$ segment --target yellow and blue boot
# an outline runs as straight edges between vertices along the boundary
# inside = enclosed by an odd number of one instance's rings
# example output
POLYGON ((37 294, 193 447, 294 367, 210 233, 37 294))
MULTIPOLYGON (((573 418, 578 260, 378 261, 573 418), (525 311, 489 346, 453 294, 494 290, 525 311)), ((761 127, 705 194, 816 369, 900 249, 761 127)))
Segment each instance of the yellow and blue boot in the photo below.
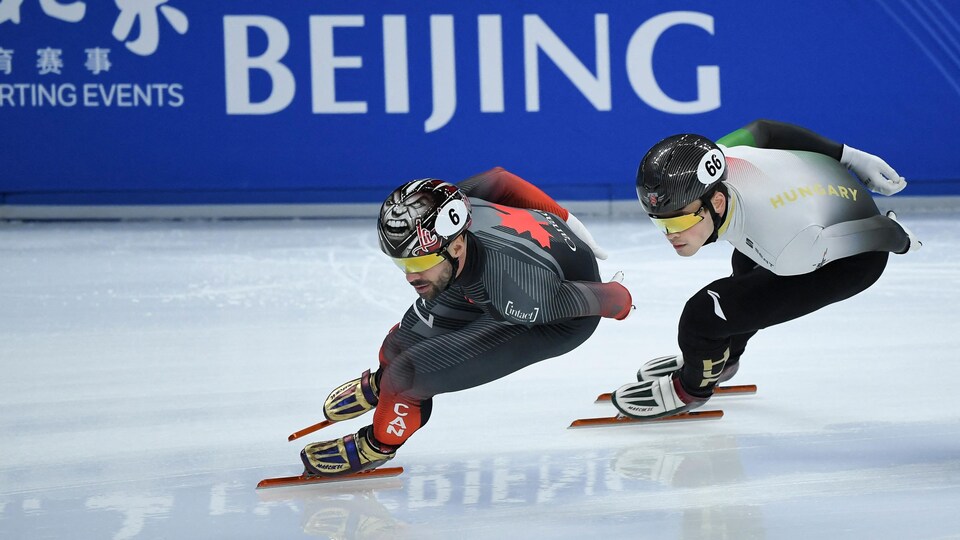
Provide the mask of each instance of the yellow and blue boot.
POLYGON ((394 457, 396 448, 390 447, 381 447, 371 437, 372 426, 366 426, 354 435, 348 435, 334 440, 309 444, 301 451, 301 456, 305 469, 304 474, 310 476, 334 476, 357 473, 379 467, 394 457))
POLYGON ((329 420, 335 422, 351 419, 359 416, 375 408, 378 402, 379 386, 376 374, 371 374, 370 370, 366 370, 360 377, 343 384, 332 391, 326 399, 323 406, 324 416, 329 420))

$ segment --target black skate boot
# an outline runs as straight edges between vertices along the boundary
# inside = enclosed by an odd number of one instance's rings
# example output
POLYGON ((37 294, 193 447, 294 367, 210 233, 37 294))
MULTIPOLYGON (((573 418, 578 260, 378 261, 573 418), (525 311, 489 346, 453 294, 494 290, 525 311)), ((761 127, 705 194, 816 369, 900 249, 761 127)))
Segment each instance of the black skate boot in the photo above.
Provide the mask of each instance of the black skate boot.
MULTIPOLYGON (((638 382, 648 381, 662 376, 671 374, 681 369, 684 363, 682 355, 670 355, 656 358, 643 364, 637 373, 637 378, 638 382)), ((739 368, 739 359, 732 362, 727 360, 719 378, 717 384, 725 382, 731 379, 737 372, 739 368)))

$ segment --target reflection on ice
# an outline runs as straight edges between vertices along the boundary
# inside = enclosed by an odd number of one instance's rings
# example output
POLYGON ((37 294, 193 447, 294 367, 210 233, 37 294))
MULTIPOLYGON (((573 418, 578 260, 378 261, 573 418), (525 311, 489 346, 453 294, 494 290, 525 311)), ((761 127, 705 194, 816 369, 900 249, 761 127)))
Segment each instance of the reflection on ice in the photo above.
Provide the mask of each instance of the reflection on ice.
MULTIPOLYGON (((850 518, 857 518, 857 505, 848 505, 851 497, 884 501, 875 508, 894 510, 907 501, 930 500, 928 490, 955 492, 960 484, 960 459, 946 457, 929 463, 913 452, 918 448, 948 444, 960 434, 960 424, 919 427, 880 425, 854 431, 785 437, 723 435, 654 440, 654 444, 618 448, 514 455, 410 466, 400 478, 370 481, 354 487, 345 485, 272 490, 259 493, 261 503, 295 502, 301 510, 304 533, 331 538, 484 538, 505 530, 562 538, 591 533, 617 534, 625 522, 656 525, 661 537, 685 539, 725 537, 742 538, 789 537, 780 525, 768 526, 768 514, 806 514, 844 507, 850 518), (841 453, 858 457, 851 462, 821 462, 814 472, 769 466, 780 458, 841 453), (904 434, 913 440, 894 463, 886 449, 901 447, 904 434), (845 468, 854 463, 869 464, 886 460, 886 465, 845 468), (472 518, 483 515, 484 524, 472 518)), ((905 527, 896 515, 871 517, 873 524, 857 529, 867 537, 884 537, 887 532, 900 530, 908 536, 917 526, 905 527)), ((942 523, 930 526, 932 531, 940 530, 942 523)))
POLYGON ((632 433, 608 448, 563 448, 551 451, 503 454, 495 457, 429 457, 397 458, 407 470, 399 477, 255 491, 256 481, 275 472, 257 469, 165 479, 156 483, 129 482, 7 495, 0 505, 0 526, 7 537, 69 538, 78 529, 97 532, 87 537, 129 538, 216 537, 290 537, 298 534, 335 539, 368 539, 491 538, 505 533, 547 538, 573 538, 585 535, 615 535, 631 526, 655 527, 657 537, 687 539, 724 537, 745 538, 802 537, 784 525, 800 515, 822 515, 825 523, 805 525, 826 532, 837 522, 837 508, 843 508, 844 519, 857 521, 857 537, 887 537, 892 531, 910 538, 948 531, 959 522, 944 521, 943 509, 960 492, 960 460, 954 452, 960 436, 960 422, 939 424, 842 426, 819 433, 671 436, 653 431, 639 439, 632 433), (919 515, 940 515, 940 520, 905 523, 896 509, 906 504, 919 515))
POLYGON ((136 494, 118 492, 88 498, 85 503, 86 508, 97 511, 117 512, 123 516, 122 527, 111 537, 115 540, 134 538, 143 531, 146 519, 152 517, 165 517, 169 515, 174 500, 172 496, 149 497, 136 494))

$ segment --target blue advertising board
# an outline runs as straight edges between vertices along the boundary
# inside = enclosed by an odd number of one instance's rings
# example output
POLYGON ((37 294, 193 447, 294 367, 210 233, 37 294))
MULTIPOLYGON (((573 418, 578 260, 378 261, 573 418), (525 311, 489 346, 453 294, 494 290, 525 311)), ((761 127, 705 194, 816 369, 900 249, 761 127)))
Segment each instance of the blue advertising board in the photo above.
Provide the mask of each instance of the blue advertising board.
POLYGON ((0 0, 0 205, 306 203, 375 202, 404 180, 429 176, 455 181, 499 164, 540 185, 560 200, 611 200, 632 198, 635 169, 645 150, 662 137, 682 131, 719 137, 759 117, 796 123, 884 158, 911 182, 904 195, 960 194, 960 175, 953 163, 960 104, 960 14, 956 2, 903 0, 779 2, 552 0, 456 2, 185 0, 0 0))

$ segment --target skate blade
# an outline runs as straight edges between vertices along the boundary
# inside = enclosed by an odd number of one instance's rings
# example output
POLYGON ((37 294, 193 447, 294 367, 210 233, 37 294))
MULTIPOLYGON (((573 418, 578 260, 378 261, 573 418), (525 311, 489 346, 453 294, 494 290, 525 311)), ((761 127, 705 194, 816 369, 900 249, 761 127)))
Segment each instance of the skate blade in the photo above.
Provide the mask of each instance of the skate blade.
POLYGON ((579 419, 573 421, 568 428, 603 427, 636 424, 666 423, 686 421, 716 419, 722 418, 724 414, 722 410, 711 410, 707 411, 696 411, 686 412, 671 416, 651 419, 635 418, 624 416, 619 416, 595 418, 579 419))
MULTIPOLYGON (((714 390, 714 397, 724 395, 749 395, 756 394, 757 390, 757 385, 741 385, 717 386, 714 390)), ((611 401, 611 393, 603 393, 596 398, 595 403, 606 403, 611 401)))
POLYGON ((329 420, 325 420, 321 422, 300 430, 288 436, 288 442, 299 438, 329 426, 335 422, 329 420))
POLYGON ((331 483, 393 477, 400 475, 405 470, 401 467, 385 467, 347 475, 329 476, 297 476, 268 478, 260 481, 255 489, 261 489, 296 486, 331 483))

